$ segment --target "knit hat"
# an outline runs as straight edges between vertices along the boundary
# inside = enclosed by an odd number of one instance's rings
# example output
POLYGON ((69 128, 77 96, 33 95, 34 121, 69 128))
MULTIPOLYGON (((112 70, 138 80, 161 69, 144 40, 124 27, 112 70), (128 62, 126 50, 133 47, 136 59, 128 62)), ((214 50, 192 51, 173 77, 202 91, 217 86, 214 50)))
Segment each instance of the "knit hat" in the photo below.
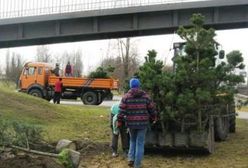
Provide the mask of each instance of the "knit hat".
POLYGON ((133 78, 131 79, 129 84, 130 88, 139 88, 140 86, 140 82, 137 78, 133 78))

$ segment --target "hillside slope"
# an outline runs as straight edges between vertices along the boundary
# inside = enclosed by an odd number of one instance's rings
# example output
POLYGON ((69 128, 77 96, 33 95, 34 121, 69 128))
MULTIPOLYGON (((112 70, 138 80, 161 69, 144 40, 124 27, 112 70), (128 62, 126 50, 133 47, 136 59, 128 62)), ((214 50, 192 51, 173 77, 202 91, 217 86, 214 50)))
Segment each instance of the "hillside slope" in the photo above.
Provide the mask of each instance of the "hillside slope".
POLYGON ((102 132, 109 132, 108 123, 108 109, 101 107, 85 106, 79 107, 81 106, 55 105, 50 103, 45 100, 27 95, 27 94, 15 92, 5 87, 1 86, 0 89, 0 115, 2 119, 15 120, 19 122, 24 122, 34 124, 38 124, 44 128, 44 135, 45 139, 51 142, 57 141, 62 138, 79 139, 85 138, 95 140, 106 140, 108 135, 102 132))

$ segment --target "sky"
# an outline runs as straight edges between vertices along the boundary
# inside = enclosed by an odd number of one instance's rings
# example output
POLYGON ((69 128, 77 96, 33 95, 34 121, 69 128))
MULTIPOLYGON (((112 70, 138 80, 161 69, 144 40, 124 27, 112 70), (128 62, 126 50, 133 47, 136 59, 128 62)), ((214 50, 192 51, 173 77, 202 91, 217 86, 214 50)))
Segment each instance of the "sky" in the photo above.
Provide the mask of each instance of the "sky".
MULTIPOLYGON (((80 49, 83 53, 82 57, 84 68, 83 73, 87 74, 90 71, 94 70, 106 56, 107 51, 109 43, 113 44, 116 39, 108 39, 106 40, 100 40, 79 42, 54 44, 48 45, 50 54, 55 55, 62 55, 64 51, 72 52, 80 49)), ((169 35, 165 35, 147 36, 131 38, 138 49, 138 59, 142 62, 148 50, 155 49, 158 53, 158 59, 163 61, 167 64, 172 64, 171 59, 173 55, 172 44, 182 40, 175 34, 171 34, 169 35)), ((248 44, 247 46, 248 29, 235 29, 233 30, 216 31, 217 34, 216 39, 222 46, 222 47, 227 53, 233 50, 240 50, 243 55, 245 64, 248 66, 248 44)), ((36 53, 37 46, 29 46, 25 47, 19 47, 4 49, 0 49, 0 65, 3 70, 5 63, 5 56, 7 51, 19 53, 24 61, 24 62, 33 61, 35 57, 36 53)))

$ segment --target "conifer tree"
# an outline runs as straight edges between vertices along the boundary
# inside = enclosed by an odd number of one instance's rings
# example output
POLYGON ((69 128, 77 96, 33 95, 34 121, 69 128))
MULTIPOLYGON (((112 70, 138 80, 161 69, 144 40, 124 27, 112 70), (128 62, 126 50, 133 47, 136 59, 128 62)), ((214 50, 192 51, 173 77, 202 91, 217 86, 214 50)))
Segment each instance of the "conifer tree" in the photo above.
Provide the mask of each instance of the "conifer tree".
POLYGON ((145 58, 146 62, 140 68, 138 74, 142 84, 142 88, 150 93, 157 106, 157 108, 160 114, 162 129, 169 129, 165 126, 170 122, 179 122, 180 128, 175 127, 175 129, 185 130, 185 122, 195 122, 199 131, 203 130, 204 128, 202 121, 206 120, 210 112, 214 113, 218 111, 221 105, 233 103, 233 95, 235 92, 235 86, 239 83, 243 81, 243 77, 234 73, 234 69, 243 69, 244 67, 242 55, 239 51, 233 51, 226 55, 226 59, 223 59, 223 50, 218 58, 218 49, 219 45, 214 38, 216 34, 213 28, 207 29, 203 28, 204 22, 204 17, 200 14, 194 14, 191 19, 193 25, 189 28, 180 27, 177 34, 186 42, 185 47, 185 52, 182 52, 174 58, 175 68, 173 73, 163 71, 163 65, 161 61, 156 61, 156 51, 153 50, 148 52, 148 54, 145 58), (217 64, 217 58, 219 63, 217 64))

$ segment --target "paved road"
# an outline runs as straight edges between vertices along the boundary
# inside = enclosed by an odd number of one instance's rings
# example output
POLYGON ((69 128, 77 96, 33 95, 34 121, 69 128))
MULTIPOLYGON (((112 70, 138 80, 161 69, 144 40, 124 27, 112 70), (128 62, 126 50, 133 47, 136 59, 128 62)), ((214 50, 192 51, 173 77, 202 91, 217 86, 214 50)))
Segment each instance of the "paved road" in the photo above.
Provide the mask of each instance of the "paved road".
MULTIPOLYGON (((106 100, 108 101, 103 101, 100 105, 100 106, 109 107, 110 107, 115 103, 121 100, 121 97, 119 96, 115 96, 114 95, 113 100, 110 101, 106 100)), ((81 100, 61 100, 61 104, 70 105, 72 105, 85 106, 82 102, 81 100)), ((52 101, 51 102, 52 104, 52 101)))
MULTIPOLYGON (((110 107, 115 103, 121 100, 121 97, 119 96, 114 96, 113 100, 111 101, 103 101, 103 102, 100 106, 106 107, 110 107)), ((62 100, 61 103, 62 104, 70 105, 85 106, 80 100, 62 100)), ((248 112, 237 112, 238 116, 237 114, 237 118, 244 119, 248 119, 248 112)), ((51 102, 52 104, 52 101, 51 102)))
POLYGON ((246 119, 248 119, 248 112, 237 112, 238 114, 237 118, 246 119))

